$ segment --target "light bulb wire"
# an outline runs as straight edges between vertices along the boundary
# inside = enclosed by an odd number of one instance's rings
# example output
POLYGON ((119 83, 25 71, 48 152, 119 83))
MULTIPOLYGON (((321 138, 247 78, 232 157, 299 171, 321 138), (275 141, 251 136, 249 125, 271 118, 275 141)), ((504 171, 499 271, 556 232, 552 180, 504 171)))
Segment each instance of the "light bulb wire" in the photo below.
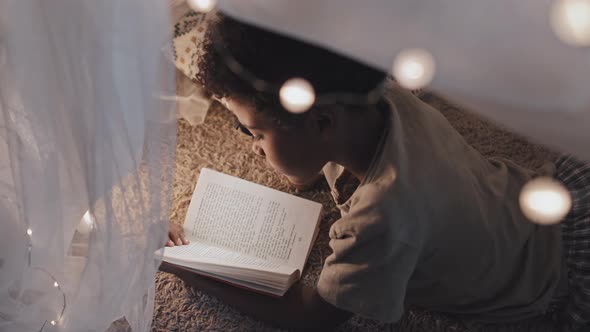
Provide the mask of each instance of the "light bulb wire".
MULTIPOLYGON (((29 268, 40 271, 44 273, 49 276, 49 277, 53 282, 53 287, 57 289, 61 294, 63 301, 62 307, 57 319, 57 322, 61 320, 64 314, 66 307, 67 303, 66 299, 66 295, 54 275, 47 270, 43 268, 39 267, 32 267, 32 251, 33 247, 32 240, 32 235, 27 235, 28 244, 27 248, 26 257, 27 264, 29 268)), ((39 332, 42 332, 47 324, 49 320, 45 320, 40 328, 39 332)))
MULTIPOLYGON (((66 308, 66 295, 64 291, 62 290, 61 286, 57 281, 57 280, 50 272, 43 268, 37 267, 32 268, 41 271, 45 273, 52 279, 54 284, 53 284, 55 288, 57 288, 61 294, 63 298, 63 304, 59 315, 56 321, 58 321, 59 322, 62 318, 66 308)), ((45 320, 39 331, 40 332, 42 332, 49 320, 45 320)))

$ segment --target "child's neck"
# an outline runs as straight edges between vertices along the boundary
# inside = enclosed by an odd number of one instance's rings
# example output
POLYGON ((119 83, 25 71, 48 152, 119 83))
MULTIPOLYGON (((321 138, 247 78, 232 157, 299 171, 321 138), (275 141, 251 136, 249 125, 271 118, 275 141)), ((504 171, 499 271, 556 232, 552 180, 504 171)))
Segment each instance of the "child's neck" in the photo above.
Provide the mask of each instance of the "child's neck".
POLYGON ((361 181, 365 178, 374 156, 377 151, 383 132, 384 134, 387 118, 385 112, 375 109, 371 109, 358 112, 347 112, 342 122, 339 141, 335 150, 335 162, 341 165, 345 168, 361 181))

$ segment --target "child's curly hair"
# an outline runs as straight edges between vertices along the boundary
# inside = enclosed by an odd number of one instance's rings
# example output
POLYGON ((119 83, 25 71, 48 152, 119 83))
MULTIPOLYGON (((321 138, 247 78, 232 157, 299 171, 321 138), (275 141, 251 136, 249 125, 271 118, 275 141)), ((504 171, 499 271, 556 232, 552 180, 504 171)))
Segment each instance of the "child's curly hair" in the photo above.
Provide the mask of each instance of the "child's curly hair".
POLYGON ((201 43, 202 54, 198 61, 199 71, 196 78, 208 92, 219 98, 231 97, 248 102, 253 102, 257 110, 263 112, 272 112, 274 117, 287 120, 299 116, 287 112, 280 104, 278 93, 257 91, 252 83, 237 75, 228 67, 228 54, 243 67, 260 79, 278 86, 293 77, 302 77, 312 84, 317 94, 328 93, 343 93, 366 94, 375 89, 386 77, 386 73, 336 54, 330 51, 238 21, 217 12, 209 22, 209 26, 205 36, 201 43))

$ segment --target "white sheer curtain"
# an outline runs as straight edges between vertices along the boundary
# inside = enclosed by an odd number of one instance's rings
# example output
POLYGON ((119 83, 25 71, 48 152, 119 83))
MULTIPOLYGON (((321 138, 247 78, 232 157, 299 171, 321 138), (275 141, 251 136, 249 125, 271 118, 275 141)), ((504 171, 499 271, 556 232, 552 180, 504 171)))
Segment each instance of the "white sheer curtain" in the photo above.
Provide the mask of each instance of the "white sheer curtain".
MULTIPOLYGON (((558 2, 583 2, 571 0, 502 0, 484 1, 462 0, 297 0, 218 0, 220 10, 238 19, 311 42, 390 72, 396 55, 406 48, 424 48, 432 54, 438 68, 429 88, 518 132, 550 146, 590 159, 590 47, 573 47, 559 40, 550 23, 552 8, 558 2)), ((570 15, 579 21, 581 29, 590 29, 590 19, 583 4, 572 9, 570 15)))
MULTIPOLYGON (((165 239, 173 179, 175 137, 174 90, 174 66, 163 58, 161 50, 170 38, 169 6, 164 0, 1 0, 0 5, 0 331, 104 331, 113 320, 125 316, 135 331, 150 330, 153 301, 154 274, 160 261, 158 250, 165 239), (91 227, 77 224, 88 209, 94 218, 91 227)), ((315 43, 388 71, 396 55, 405 48, 424 48, 433 54, 438 69, 430 88, 543 143, 590 158, 590 49, 573 47, 560 42, 550 28, 549 17, 554 0, 487 1, 441 0, 219 0, 220 10, 243 20, 315 43)))
POLYGON ((167 2, 159 0, 2 0, 0 4, 0 331, 105 331, 115 319, 125 316, 134 331, 150 330, 153 306, 154 276, 160 261, 158 250, 166 240, 173 176, 175 141, 175 105, 160 96, 174 95, 174 66, 164 59, 161 50, 171 37, 167 2), (94 218, 91 226, 77 227, 87 209, 94 218))

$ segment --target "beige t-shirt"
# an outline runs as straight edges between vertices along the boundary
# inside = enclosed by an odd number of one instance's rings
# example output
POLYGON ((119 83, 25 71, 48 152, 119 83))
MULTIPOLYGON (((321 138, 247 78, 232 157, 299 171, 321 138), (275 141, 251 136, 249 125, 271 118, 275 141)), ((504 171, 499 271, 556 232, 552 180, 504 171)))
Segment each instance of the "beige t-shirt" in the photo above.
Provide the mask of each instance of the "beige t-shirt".
MULTIPOLYGON (((349 199, 339 206, 343 215, 330 229, 332 254, 326 260, 318 285, 319 294, 333 305, 366 317, 392 323, 399 319, 407 303, 437 311, 452 313, 479 322, 506 322, 537 316, 546 309, 561 278, 561 235, 559 225, 541 226, 528 222, 519 209, 518 198, 522 186, 536 174, 505 160, 486 159, 466 143, 441 114, 409 93, 397 87, 389 87, 386 96, 391 105, 390 126, 386 131, 366 177, 349 199)), ((331 163, 323 169, 336 200, 341 199, 342 184, 346 184, 347 173, 341 166, 331 163)))

